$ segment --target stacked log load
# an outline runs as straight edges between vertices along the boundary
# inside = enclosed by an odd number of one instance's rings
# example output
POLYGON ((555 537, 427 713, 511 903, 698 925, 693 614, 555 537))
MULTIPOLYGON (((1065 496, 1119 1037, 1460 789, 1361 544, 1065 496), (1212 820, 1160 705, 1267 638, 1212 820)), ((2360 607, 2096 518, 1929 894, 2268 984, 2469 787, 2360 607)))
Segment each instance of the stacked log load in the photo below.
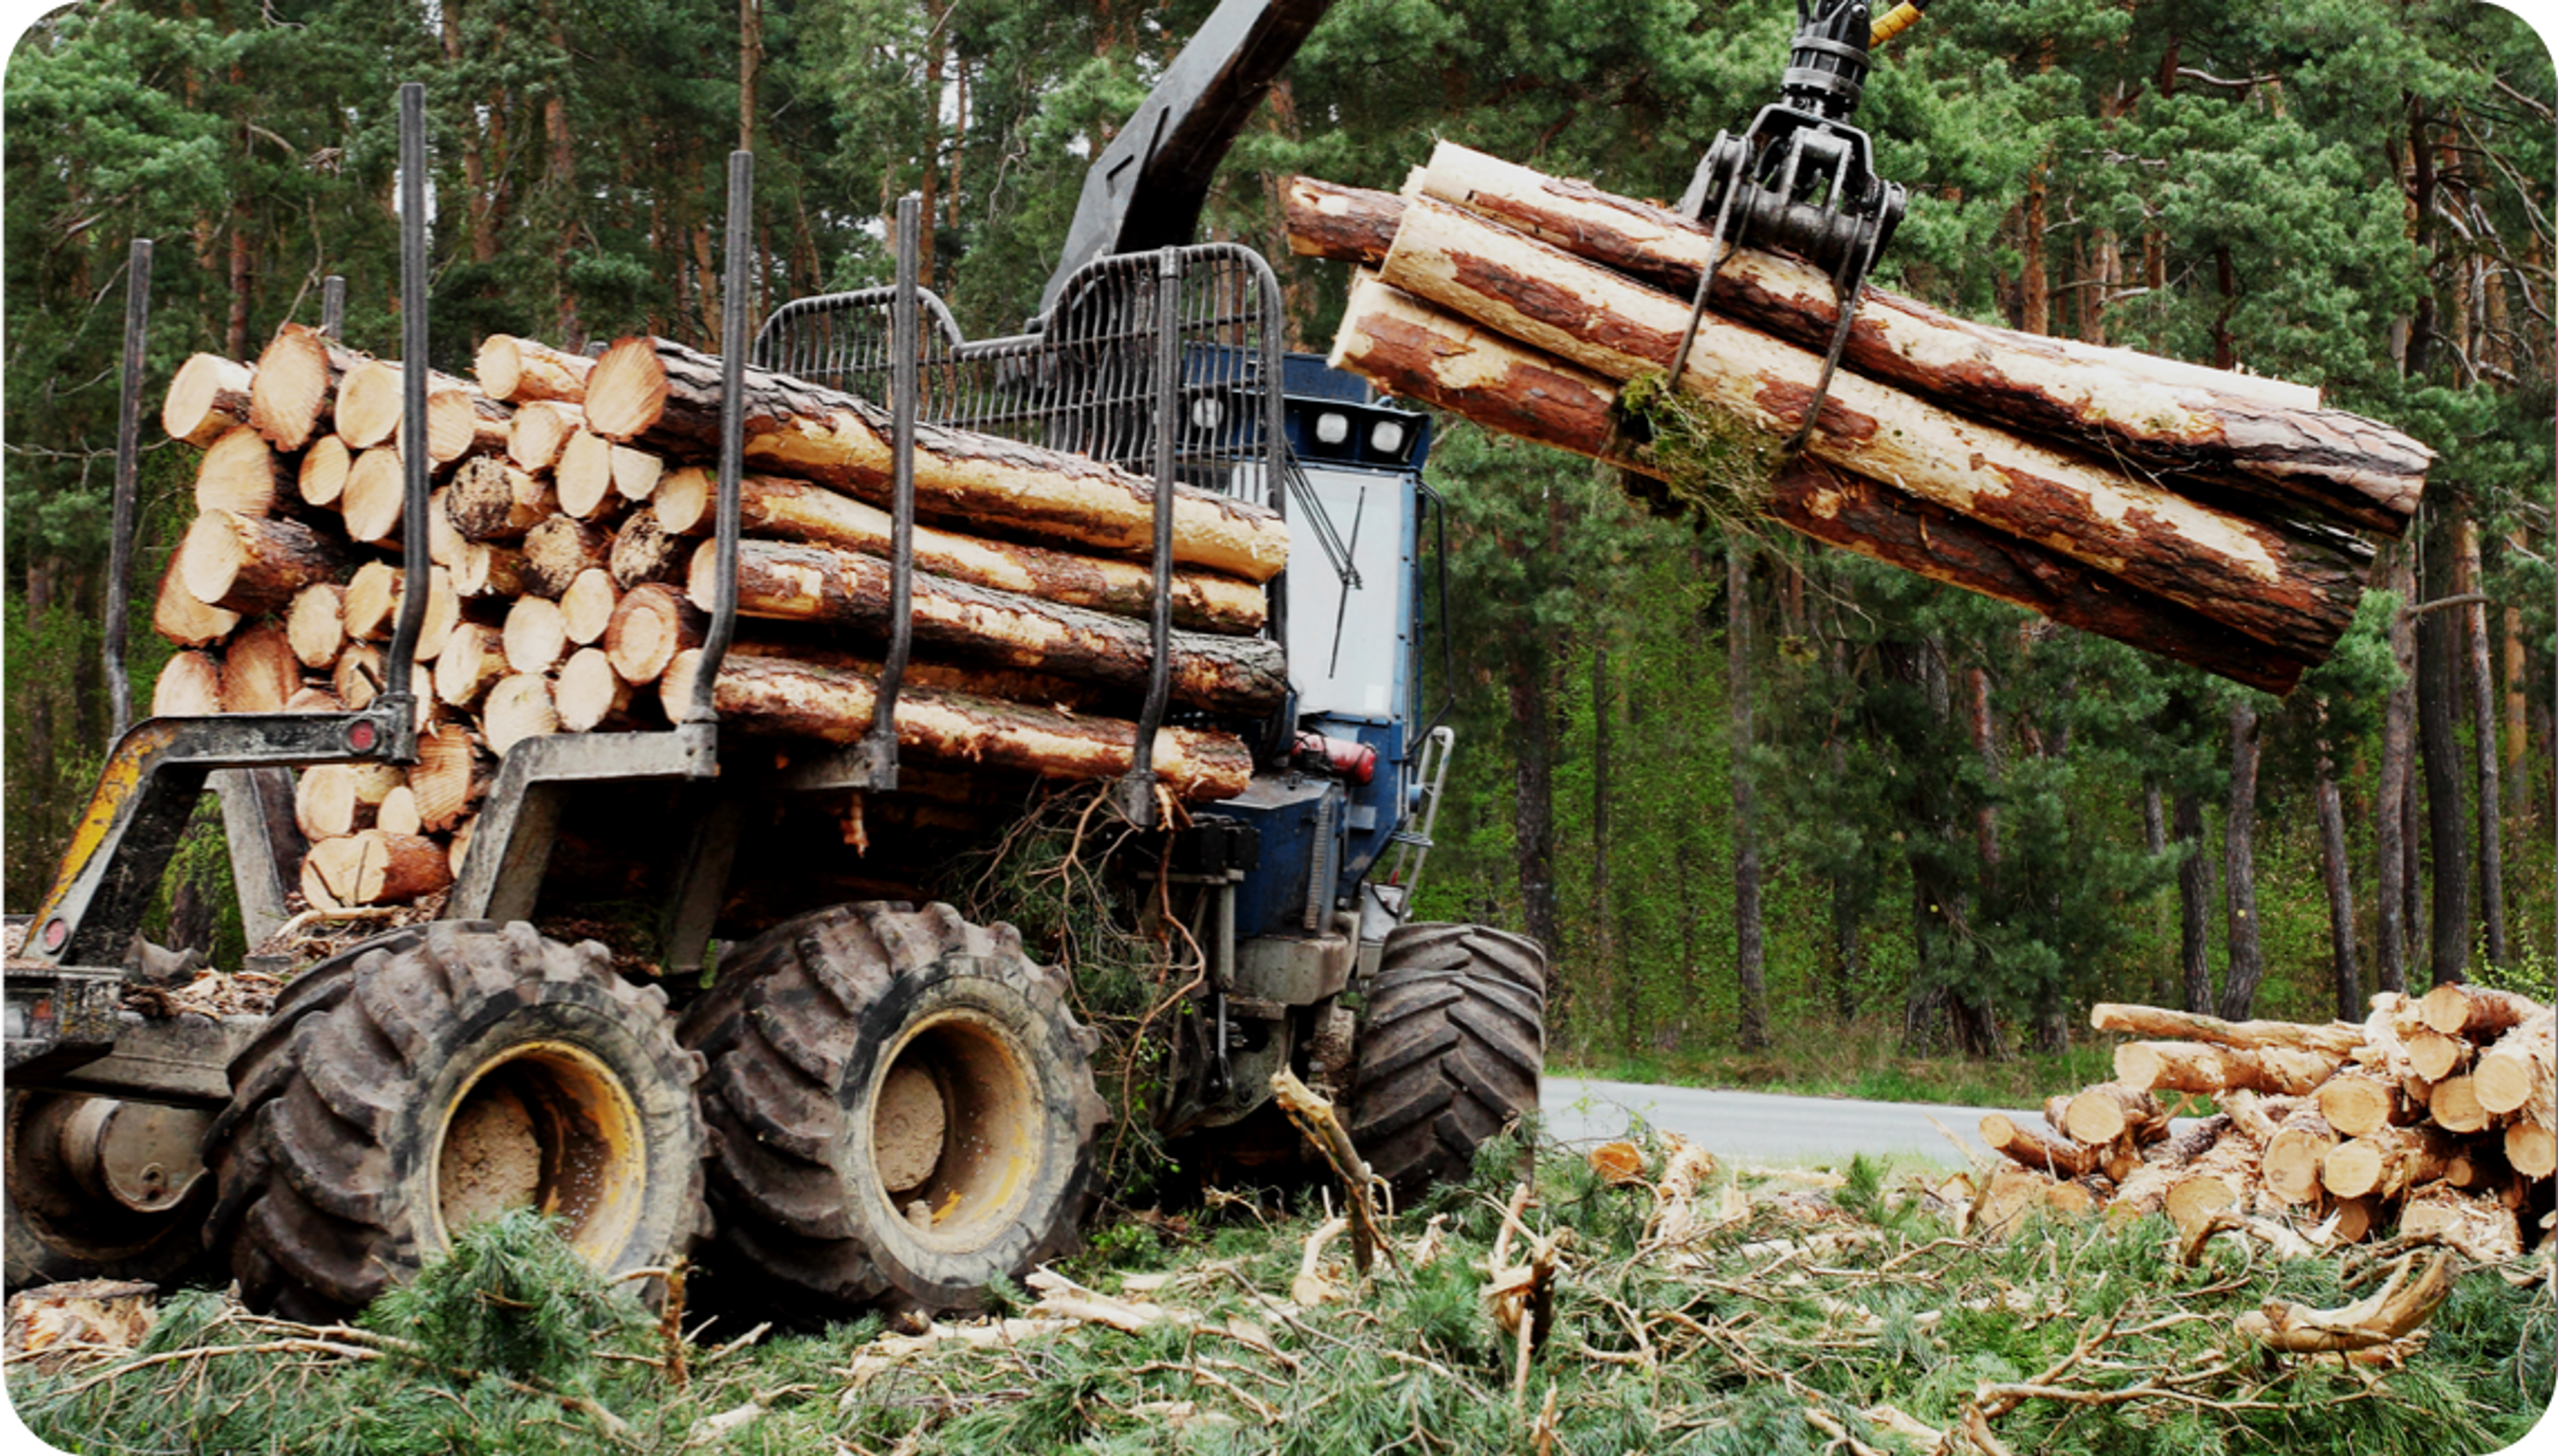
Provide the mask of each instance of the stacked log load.
MULTIPOLYGON (((316 766, 298 776, 296 814, 310 842, 300 886, 313 908, 409 903, 447 888, 464 859, 475 810, 508 748, 542 734, 664 728, 691 703, 715 582, 719 361, 658 339, 625 339, 596 360, 499 335, 480 348, 473 382, 435 373, 428 380, 428 593, 411 685, 421 732, 415 766, 316 766)), ((154 626, 179 647, 153 690, 154 714, 356 709, 377 696, 402 592, 401 367, 289 324, 253 364, 200 354, 171 382, 162 417, 170 436, 201 446, 196 517, 159 582, 154 626)), ((963 431, 920 429, 911 659, 894 715, 902 749, 920 759, 1054 778, 1106 778, 1129 768, 1151 655, 1153 483, 1103 463, 963 431)), ((888 415, 866 399, 750 369, 737 640, 712 688, 722 722, 747 735, 851 744, 870 729, 889 625, 892 469, 888 415)), ((1283 652, 1263 636, 1267 583, 1285 563, 1285 524, 1264 508, 1184 486, 1175 499, 1171 700, 1176 709, 1266 716, 1286 691, 1283 652)), ((1158 731, 1152 763, 1166 791, 1191 801, 1232 797, 1250 777, 1250 752, 1234 734, 1178 725, 1158 731)))
POLYGON ((2363 1023, 2233 1022, 2147 1006, 2100 1003, 2090 1014, 2094 1028, 2130 1037, 2114 1049, 2114 1079, 2049 1101, 2041 1129, 1997 1113, 1981 1119, 1982 1139, 2015 1164, 1985 1191, 2002 1212, 2033 1205, 2130 1215, 2165 1213, 2192 1234, 2216 1217, 2279 1220, 2350 1242, 2384 1233, 2432 1235, 2481 1258, 2510 1258, 2541 1243, 2551 1212, 2558 1139, 2553 1139, 2552 1009, 2506 991, 2445 983, 2420 996, 2377 993, 2363 1023), (2173 1131, 2172 1112, 2204 1097, 2217 1109, 2173 1131))
MULTIPOLYGON (((2389 426, 2320 406, 2315 389, 1972 324, 1869 286, 1815 425, 1798 459, 1769 461, 1764 494, 1746 505, 1804 534, 2279 693, 2330 652, 2351 618, 2371 552, 2358 531, 2397 537, 2410 523, 2433 453, 2389 426)), ((1615 464, 1649 499, 1696 504, 1693 483, 1646 439, 1658 416, 1630 420, 1620 406, 1639 388, 1703 406, 1742 435, 1773 444, 1791 436, 1810 406, 1839 310, 1827 276, 1794 260, 1743 247, 1718 270, 1710 312, 1679 380, 1665 382, 1710 246, 1710 229, 1667 210, 1442 143, 1400 196, 1296 178, 1287 192, 1289 242, 1297 252, 1360 264, 1332 361, 1398 396, 1439 406, 1495 430, 1615 464)))

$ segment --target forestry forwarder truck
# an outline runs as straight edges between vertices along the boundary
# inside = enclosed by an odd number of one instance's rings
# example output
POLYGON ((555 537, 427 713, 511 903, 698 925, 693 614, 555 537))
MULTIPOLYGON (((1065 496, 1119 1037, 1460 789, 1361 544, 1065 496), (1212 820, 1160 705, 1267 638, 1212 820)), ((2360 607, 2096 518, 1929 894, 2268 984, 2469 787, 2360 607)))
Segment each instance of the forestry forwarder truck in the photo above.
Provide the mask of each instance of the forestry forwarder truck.
MULTIPOLYGON (((976 927, 931 897, 935 875, 1019 825, 1024 785, 947 763, 901 786, 893 714, 908 646, 917 416, 1108 459, 1156 480, 1152 678, 1119 807, 1136 825, 1108 869, 1168 913, 1205 959, 1149 1108, 1166 1132, 1235 1140, 1283 1069, 1343 1092, 1357 1148, 1401 1191, 1467 1171, 1475 1147, 1537 1100, 1547 960, 1534 943, 1483 927, 1406 923, 1453 736, 1420 713, 1427 419, 1309 357, 1285 355, 1275 276, 1249 249, 1188 243, 1217 158, 1331 0, 1225 0, 1090 172, 1062 263, 1027 333, 971 343, 915 279, 919 218, 903 206, 897 286, 786 304, 747 339, 751 156, 731 157, 716 594, 690 707, 666 730, 532 737, 504 754, 440 919, 375 936, 293 976, 264 1016, 140 1015, 126 995, 154 958, 136 934, 203 791, 217 789, 251 944, 282 924, 293 857, 289 768, 415 761, 420 707, 408 689, 426 598, 425 369, 405 369, 404 590, 378 697, 361 711, 149 718, 123 733, 6 981, 8 1274, 11 1284, 84 1275, 165 1278, 203 1253, 226 1264, 252 1305, 316 1319, 359 1308, 485 1211, 526 1204, 558 1216, 573 1245, 611 1274, 656 1267, 715 1233, 720 1287, 803 1319, 881 1305, 950 1311, 1072 1246, 1091 1194, 1101 1104, 1064 967, 1036 963, 1011 926, 976 927), (742 364, 755 364, 887 400, 897 432, 893 622, 871 737, 815 760, 723 731, 711 690, 737 619, 742 364), (1286 650, 1292 695, 1268 721, 1241 725, 1257 767, 1241 796, 1168 818, 1146 763, 1165 710, 1172 483, 1262 501, 1285 514, 1298 562, 1274 583, 1267 631, 1286 650), (577 927, 653 905, 657 976, 628 975, 577 927), (661 846, 640 879, 592 874, 595 847, 661 846), (869 805, 867 852, 845 848, 837 817, 849 792, 869 805)), ((119 718, 147 241, 137 241, 129 304, 108 653, 119 718)), ((423 88, 402 90, 403 360, 427 361, 423 88)))

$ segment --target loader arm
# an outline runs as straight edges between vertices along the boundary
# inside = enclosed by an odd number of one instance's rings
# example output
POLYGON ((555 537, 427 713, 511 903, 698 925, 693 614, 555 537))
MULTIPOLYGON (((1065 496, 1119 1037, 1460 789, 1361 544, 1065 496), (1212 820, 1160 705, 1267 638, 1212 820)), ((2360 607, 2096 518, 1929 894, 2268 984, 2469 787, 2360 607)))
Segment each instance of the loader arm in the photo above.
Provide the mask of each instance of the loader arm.
POLYGON ((1214 171, 1278 75, 1331 6, 1334 0, 1224 0, 1177 56, 1151 93, 1089 169, 1062 255, 1042 297, 1042 315, 1053 309, 1066 280, 1097 257, 1191 243, 1214 171))

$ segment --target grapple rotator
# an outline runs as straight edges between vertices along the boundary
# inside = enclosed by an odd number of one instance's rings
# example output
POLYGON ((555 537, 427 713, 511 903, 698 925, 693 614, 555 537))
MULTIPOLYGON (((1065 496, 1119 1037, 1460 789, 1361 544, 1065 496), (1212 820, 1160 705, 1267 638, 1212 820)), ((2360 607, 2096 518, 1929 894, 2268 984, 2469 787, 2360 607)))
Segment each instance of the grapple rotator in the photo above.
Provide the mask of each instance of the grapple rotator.
POLYGON ((1915 21, 1920 7, 1907 2, 1877 23, 1863 0, 1797 0, 1797 23, 1778 100, 1763 108, 1742 137, 1721 131, 1707 150, 1679 206, 1689 218, 1712 223, 1711 240, 1689 320, 1669 372, 1679 377, 1709 306, 1712 281, 1732 249, 1743 244, 1792 253, 1830 271, 1840 304, 1839 319, 1810 407, 1785 450, 1796 452, 1807 438, 1854 320, 1864 281, 1907 209, 1906 189, 1877 175, 1869 136, 1851 123, 1869 68, 1871 48, 1915 21))

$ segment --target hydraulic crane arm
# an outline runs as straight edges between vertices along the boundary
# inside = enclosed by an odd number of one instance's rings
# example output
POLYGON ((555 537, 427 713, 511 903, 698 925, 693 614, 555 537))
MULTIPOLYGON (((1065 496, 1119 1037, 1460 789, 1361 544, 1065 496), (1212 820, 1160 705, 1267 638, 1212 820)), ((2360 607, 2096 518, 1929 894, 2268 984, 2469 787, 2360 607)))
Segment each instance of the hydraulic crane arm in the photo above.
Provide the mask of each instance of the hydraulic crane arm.
POLYGON ((1277 76, 1332 5, 1334 0, 1223 0, 1193 40, 1177 55, 1150 95, 1089 169, 1060 261, 1043 295, 1042 314, 1052 309, 1066 280, 1083 265, 1104 255, 1191 243, 1214 170, 1277 76))

